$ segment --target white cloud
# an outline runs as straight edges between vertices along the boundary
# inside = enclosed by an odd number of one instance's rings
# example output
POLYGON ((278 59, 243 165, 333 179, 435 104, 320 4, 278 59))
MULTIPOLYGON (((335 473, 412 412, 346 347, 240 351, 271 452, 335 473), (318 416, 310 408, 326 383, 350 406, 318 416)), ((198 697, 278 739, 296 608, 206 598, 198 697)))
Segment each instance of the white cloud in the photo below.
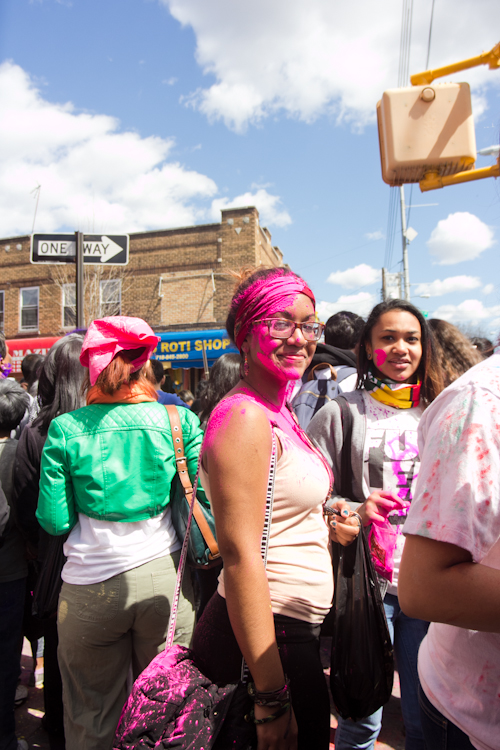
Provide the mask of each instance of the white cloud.
POLYGON ((218 192, 215 183, 207 176, 187 169, 177 162, 168 161, 174 140, 155 137, 142 138, 136 132, 119 132, 119 122, 113 117, 76 112, 71 103, 53 104, 45 101, 28 76, 19 66, 7 61, 0 66, 0 98, 2 105, 0 116, 0 236, 28 233, 31 229, 35 205, 30 192, 40 183, 41 190, 35 230, 48 232, 63 228, 102 231, 139 231, 144 229, 188 225, 207 214, 202 202, 210 199, 218 192))
MULTIPOLYGON (((375 120, 375 105, 384 90, 396 86, 400 44, 401 4, 398 0, 360 0, 356 3, 334 3, 328 0, 254 0, 251 4, 224 0, 160 0, 181 24, 192 27, 196 38, 196 55, 198 63, 211 82, 185 97, 185 101, 202 112, 211 120, 222 120, 230 127, 241 131, 250 123, 255 123, 280 111, 307 122, 326 114, 360 127, 375 120)), ((498 0, 442 0, 434 18, 430 65, 436 67, 477 55, 497 43, 497 26, 490 20, 498 16, 498 0)), ((431 0, 423 0, 413 14, 410 70, 417 73, 425 68, 431 0)), ((483 66, 467 73, 467 78, 475 87, 475 109, 478 113, 484 105, 479 86, 498 86, 498 78, 483 66)))
POLYGON ((358 266, 342 271, 332 272, 328 277, 327 281, 332 284, 336 284, 348 289, 354 289, 380 281, 381 275, 380 269, 376 269, 366 264, 359 264, 358 266))
POLYGON ((491 284, 486 284, 483 288, 482 292, 485 296, 490 294, 494 291, 495 287, 494 284, 493 284, 489 283, 491 284))
POLYGON ((441 319, 456 323, 477 323, 500 315, 500 305, 489 307, 485 307, 481 301, 476 299, 468 299, 458 305, 443 305, 433 312, 432 317, 441 319))
POLYGON ((425 295, 432 297, 440 296, 451 293, 467 291, 481 286, 480 278, 464 275, 445 278, 444 280, 437 279, 429 283, 422 283, 417 286, 414 293, 416 296, 425 295))
POLYGON ((363 317, 367 317, 372 308, 376 305, 379 300, 377 295, 366 292, 359 292, 358 294, 350 295, 342 295, 334 302, 320 301, 317 306, 318 315, 322 321, 326 321, 330 316, 342 310, 351 311, 363 317))
POLYGON ((381 230, 379 230, 370 233, 366 233, 365 236, 368 240, 375 241, 376 241, 380 240, 384 238, 384 234, 381 230))
POLYGON ((212 202, 211 212, 212 218, 216 221, 220 220, 220 211, 227 208, 236 207, 255 206, 259 212, 261 224, 266 225, 275 225, 281 227, 285 227, 291 224, 292 220, 288 212, 281 207, 281 201, 279 197, 268 193, 266 189, 261 188, 254 192, 248 192, 238 196, 231 200, 227 198, 214 199, 212 202))
POLYGON ((170 77, 170 78, 162 80, 162 84, 168 85, 169 86, 173 86, 178 80, 178 78, 174 77, 170 77))
POLYGON ((427 243, 430 254, 436 258, 436 263, 442 265, 448 265, 476 258, 495 243, 493 231, 476 216, 467 212, 458 212, 449 215, 446 219, 439 221, 427 243))

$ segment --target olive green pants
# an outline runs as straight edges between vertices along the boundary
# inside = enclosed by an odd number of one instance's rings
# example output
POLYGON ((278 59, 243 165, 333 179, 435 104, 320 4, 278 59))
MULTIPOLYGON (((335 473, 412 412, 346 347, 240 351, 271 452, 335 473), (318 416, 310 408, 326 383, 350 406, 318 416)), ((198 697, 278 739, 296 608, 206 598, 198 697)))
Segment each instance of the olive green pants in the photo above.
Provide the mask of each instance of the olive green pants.
MULTIPOLYGON (((164 648, 180 553, 177 552, 118 575, 100 583, 85 585, 63 584, 59 600, 58 617, 58 633, 59 637, 58 658, 62 677, 66 747, 72 750, 111 750, 115 731, 127 694, 126 686, 130 665, 135 679, 158 653, 164 648)), ((174 643, 190 647, 195 620, 194 601, 190 575, 188 571, 184 576, 174 643)))

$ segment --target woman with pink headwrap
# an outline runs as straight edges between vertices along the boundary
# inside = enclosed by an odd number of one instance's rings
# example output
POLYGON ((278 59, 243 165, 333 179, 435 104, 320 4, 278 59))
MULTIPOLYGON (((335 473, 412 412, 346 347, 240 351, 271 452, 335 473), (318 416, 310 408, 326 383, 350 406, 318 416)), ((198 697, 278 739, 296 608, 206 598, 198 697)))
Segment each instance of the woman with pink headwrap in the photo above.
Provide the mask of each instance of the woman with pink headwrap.
MULTIPOLYGON (((65 739, 68 750, 110 750, 119 716, 127 695, 127 679, 131 665, 134 680, 164 646, 181 545, 172 524, 169 505, 171 483, 177 473, 173 440, 166 409, 157 402, 156 392, 142 371, 159 339, 142 319, 116 316, 92 322, 84 339, 80 360, 89 371, 86 406, 52 419, 41 461, 40 490, 37 517, 42 527, 51 535, 70 534, 63 548, 67 559, 62 571, 63 583, 58 605, 58 657, 63 685, 65 739)), ((203 435, 197 417, 187 409, 179 409, 189 473, 194 478, 203 435)), ((190 646, 195 617, 190 576, 184 578, 175 642, 190 646)))
MULTIPOLYGON (((323 507, 331 492, 331 473, 325 460, 300 428, 287 401, 290 383, 300 378, 310 362, 323 329, 316 320, 314 296, 304 280, 284 268, 258 270, 241 282, 233 298, 226 326, 242 357, 241 380, 212 412, 206 429, 201 476, 215 516, 218 540, 224 563, 217 591, 210 600, 195 631, 193 646, 203 672, 216 683, 237 682, 244 656, 254 685, 250 690, 254 703, 248 717, 255 722, 259 750, 327 749, 329 745, 329 700, 319 654, 319 628, 331 605, 333 590, 332 570, 328 546, 328 529, 323 517, 323 507), (264 522, 266 495, 274 434, 277 445, 277 463, 268 553, 265 568, 260 547, 264 522)), ((346 522, 337 536, 344 544, 352 540, 360 527, 343 500, 336 505, 346 522)), ((221 737, 214 747, 225 747, 221 737)))

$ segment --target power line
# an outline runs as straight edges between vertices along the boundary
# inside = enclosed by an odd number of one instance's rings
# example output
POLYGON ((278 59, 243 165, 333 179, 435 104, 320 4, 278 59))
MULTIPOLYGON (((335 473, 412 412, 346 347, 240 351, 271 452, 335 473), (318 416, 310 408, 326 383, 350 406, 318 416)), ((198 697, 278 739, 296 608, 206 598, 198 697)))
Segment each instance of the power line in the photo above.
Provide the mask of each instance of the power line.
POLYGON ((431 41, 433 22, 434 8, 435 4, 435 0, 432 0, 431 16, 430 21, 427 52, 426 63, 425 69, 428 70, 429 68, 429 61, 430 53, 431 41))

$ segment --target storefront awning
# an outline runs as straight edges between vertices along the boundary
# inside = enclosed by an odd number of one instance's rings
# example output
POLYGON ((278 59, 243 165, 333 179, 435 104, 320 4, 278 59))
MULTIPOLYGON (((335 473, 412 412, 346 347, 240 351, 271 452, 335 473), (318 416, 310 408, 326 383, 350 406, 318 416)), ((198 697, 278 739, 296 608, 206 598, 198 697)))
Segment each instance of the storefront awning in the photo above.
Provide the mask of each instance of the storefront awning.
POLYGON ((209 367, 224 353, 238 353, 237 349, 231 342, 225 329, 191 331, 187 332, 183 331, 163 333, 156 333, 162 339, 153 355, 158 361, 169 362, 173 368, 203 368, 203 357, 202 353, 204 341, 209 367))
POLYGON ((55 342, 62 337, 43 337, 39 338, 6 340, 12 360, 12 369, 13 373, 21 373, 21 363, 25 356, 33 353, 46 355, 55 342))

